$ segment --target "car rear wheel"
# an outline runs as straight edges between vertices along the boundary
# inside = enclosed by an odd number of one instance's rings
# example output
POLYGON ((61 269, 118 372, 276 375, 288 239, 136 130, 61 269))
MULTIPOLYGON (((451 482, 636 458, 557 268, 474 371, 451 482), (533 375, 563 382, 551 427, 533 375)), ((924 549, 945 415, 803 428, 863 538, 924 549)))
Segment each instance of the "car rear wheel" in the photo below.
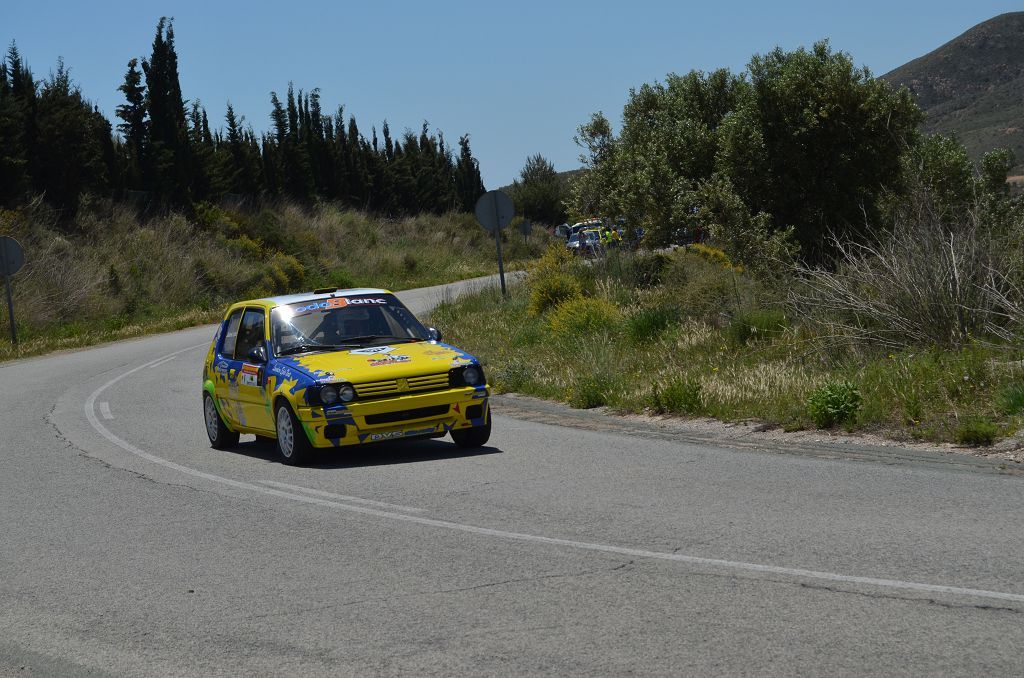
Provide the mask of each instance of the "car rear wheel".
POLYGON ((280 403, 276 412, 275 423, 277 435, 276 448, 279 458, 284 463, 290 465, 296 465, 304 463, 310 455, 312 447, 300 423, 288 405, 280 403))
POLYGON ((484 425, 451 431, 452 438, 456 445, 463 448, 474 448, 481 447, 488 442, 491 431, 491 419, 488 412, 487 422, 484 425))
POLYGON ((212 396, 208 393, 204 393, 203 400, 204 418, 209 440, 212 448, 220 450, 226 449, 236 446, 239 441, 239 434, 228 429, 217 409, 212 396))

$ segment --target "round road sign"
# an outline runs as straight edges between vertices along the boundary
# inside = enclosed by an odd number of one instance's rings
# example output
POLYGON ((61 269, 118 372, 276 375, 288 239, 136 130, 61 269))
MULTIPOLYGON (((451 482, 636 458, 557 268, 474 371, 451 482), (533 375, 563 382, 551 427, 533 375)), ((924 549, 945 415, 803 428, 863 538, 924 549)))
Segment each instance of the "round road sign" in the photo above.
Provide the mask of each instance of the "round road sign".
POLYGON ((503 229, 508 226, 514 215, 515 208, 511 198, 501 191, 494 190, 486 193, 479 198, 475 206, 475 215, 480 224, 489 232, 503 229))
POLYGON ((22 267, 24 263, 24 251, 20 244, 13 238, 6 236, 0 236, 0 275, 7 276, 17 273, 22 267))

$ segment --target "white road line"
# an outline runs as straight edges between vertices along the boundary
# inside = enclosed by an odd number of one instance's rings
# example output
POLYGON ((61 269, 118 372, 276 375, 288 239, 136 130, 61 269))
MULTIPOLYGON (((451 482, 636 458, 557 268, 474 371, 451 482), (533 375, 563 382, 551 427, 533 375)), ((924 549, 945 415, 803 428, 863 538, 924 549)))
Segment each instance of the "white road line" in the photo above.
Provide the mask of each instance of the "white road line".
POLYGON ((112 420, 113 416, 110 409, 109 402, 104 401, 99 404, 99 408, 100 412, 104 419, 108 420, 112 420))
MULTIPOLYGON (((87 399, 84 405, 86 418, 98 433, 117 446, 143 459, 190 476, 236 488, 320 506, 392 520, 508 540, 566 547, 583 550, 615 554, 633 558, 643 558, 677 562, 713 568, 849 584, 855 584, 924 593, 989 599, 1024 604, 1024 594, 861 576, 695 556, 555 538, 488 528, 386 511, 365 506, 353 505, 313 496, 307 496, 224 477, 191 468, 149 453, 114 435, 100 422, 95 413, 97 397, 104 391, 123 379, 164 359, 160 358, 124 372, 95 390, 87 399)), ((175 356, 197 348, 208 346, 208 342, 180 350, 168 355, 175 356)))
POLYGON ((172 355, 156 361, 149 364, 149 368, 153 368, 161 366, 175 359, 176 356, 172 355))
POLYGON ((287 489, 337 500, 345 501, 413 513, 423 513, 423 509, 366 499, 352 496, 337 494, 321 490, 314 489, 273 481, 257 481, 262 484, 287 489))

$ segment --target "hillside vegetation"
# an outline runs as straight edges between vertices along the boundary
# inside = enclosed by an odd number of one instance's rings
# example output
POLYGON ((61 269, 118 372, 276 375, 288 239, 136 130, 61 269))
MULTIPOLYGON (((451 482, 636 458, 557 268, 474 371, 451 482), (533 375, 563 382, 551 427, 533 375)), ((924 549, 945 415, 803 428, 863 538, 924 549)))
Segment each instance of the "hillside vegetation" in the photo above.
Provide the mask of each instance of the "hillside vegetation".
MULTIPOLYGON (((193 219, 178 213, 142 221, 124 205, 81 211, 70 225, 40 200, 22 208, 0 212, 0 235, 13 235, 27 252, 25 268, 13 278, 16 317, 21 343, 15 348, 9 341, 6 303, 0 311, 0 360, 161 330, 175 329, 214 320, 228 303, 242 299, 327 287, 371 286, 400 290, 496 273, 495 240, 468 215, 456 213, 389 219, 328 205, 305 208, 290 202, 256 211, 230 210, 202 204, 193 219)), ((525 239, 513 230, 505 233, 504 256, 512 268, 539 254, 551 240, 543 231, 525 239)))
POLYGON ((905 85, 914 93, 918 104, 925 113, 924 130, 931 133, 955 134, 975 161, 994 148, 1005 147, 1011 149, 1019 162, 1024 161, 1024 36, 1024 11, 1001 15, 977 25, 939 48, 884 75, 882 79, 897 85, 905 85))
POLYGON ((754 56, 743 74, 693 72, 631 90, 618 135, 600 113, 579 128, 589 171, 572 180, 570 208, 577 214, 625 215, 628 225, 646 229, 645 244, 662 245, 709 233, 711 241, 671 252, 611 253, 590 265, 555 249, 547 253, 504 306, 489 292, 440 307, 433 320, 462 345, 483 356, 497 388, 564 400, 577 407, 609 406, 628 411, 761 420, 782 426, 881 430, 894 436, 984 446, 1024 424, 1024 199, 1010 195, 1006 180, 1013 161, 1005 149, 986 153, 978 169, 956 138, 919 133, 922 114, 906 89, 895 89, 822 41, 812 48, 754 56))

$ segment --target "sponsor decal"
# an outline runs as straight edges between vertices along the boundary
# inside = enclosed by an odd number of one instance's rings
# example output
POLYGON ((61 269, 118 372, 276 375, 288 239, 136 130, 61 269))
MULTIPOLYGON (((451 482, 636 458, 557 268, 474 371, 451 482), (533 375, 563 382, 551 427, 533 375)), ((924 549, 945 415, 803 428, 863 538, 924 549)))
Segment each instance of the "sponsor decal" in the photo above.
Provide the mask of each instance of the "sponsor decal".
POLYGON ((280 364, 276 364, 272 369, 272 373, 279 375, 285 380, 290 380, 294 377, 292 371, 288 368, 280 364))
POLYGON ((348 306, 388 305, 389 301, 385 298, 367 297, 336 297, 313 302, 300 306, 294 308, 294 315, 300 315, 305 314, 320 310, 327 310, 341 308, 348 306))
POLYGON ((222 375, 227 374, 229 367, 228 362, 223 360, 218 362, 215 368, 216 372, 222 375))
POLYGON ((371 442, 380 441, 397 438, 403 437, 404 433, 401 431, 390 431, 392 432, 378 433, 373 433, 369 435, 369 439, 371 442))
POLYGON ((408 355, 389 354, 374 358, 370 358, 367 364, 371 367, 376 367, 389 365, 408 362, 412 359, 408 355))
POLYGON ((449 349, 431 349, 423 352, 423 355, 438 356, 449 356, 454 352, 449 349))
POLYGON ((260 368, 258 366, 249 364, 244 364, 240 373, 240 383, 244 386, 259 386, 259 372, 260 368))
POLYGON ((463 358, 457 358, 451 362, 451 366, 459 366, 468 365, 473 363, 474 361, 463 358))
POLYGON ((349 353, 353 355, 373 355, 377 354, 388 353, 394 350, 394 348, 390 346, 375 346, 373 347, 369 347, 350 350, 349 353))

